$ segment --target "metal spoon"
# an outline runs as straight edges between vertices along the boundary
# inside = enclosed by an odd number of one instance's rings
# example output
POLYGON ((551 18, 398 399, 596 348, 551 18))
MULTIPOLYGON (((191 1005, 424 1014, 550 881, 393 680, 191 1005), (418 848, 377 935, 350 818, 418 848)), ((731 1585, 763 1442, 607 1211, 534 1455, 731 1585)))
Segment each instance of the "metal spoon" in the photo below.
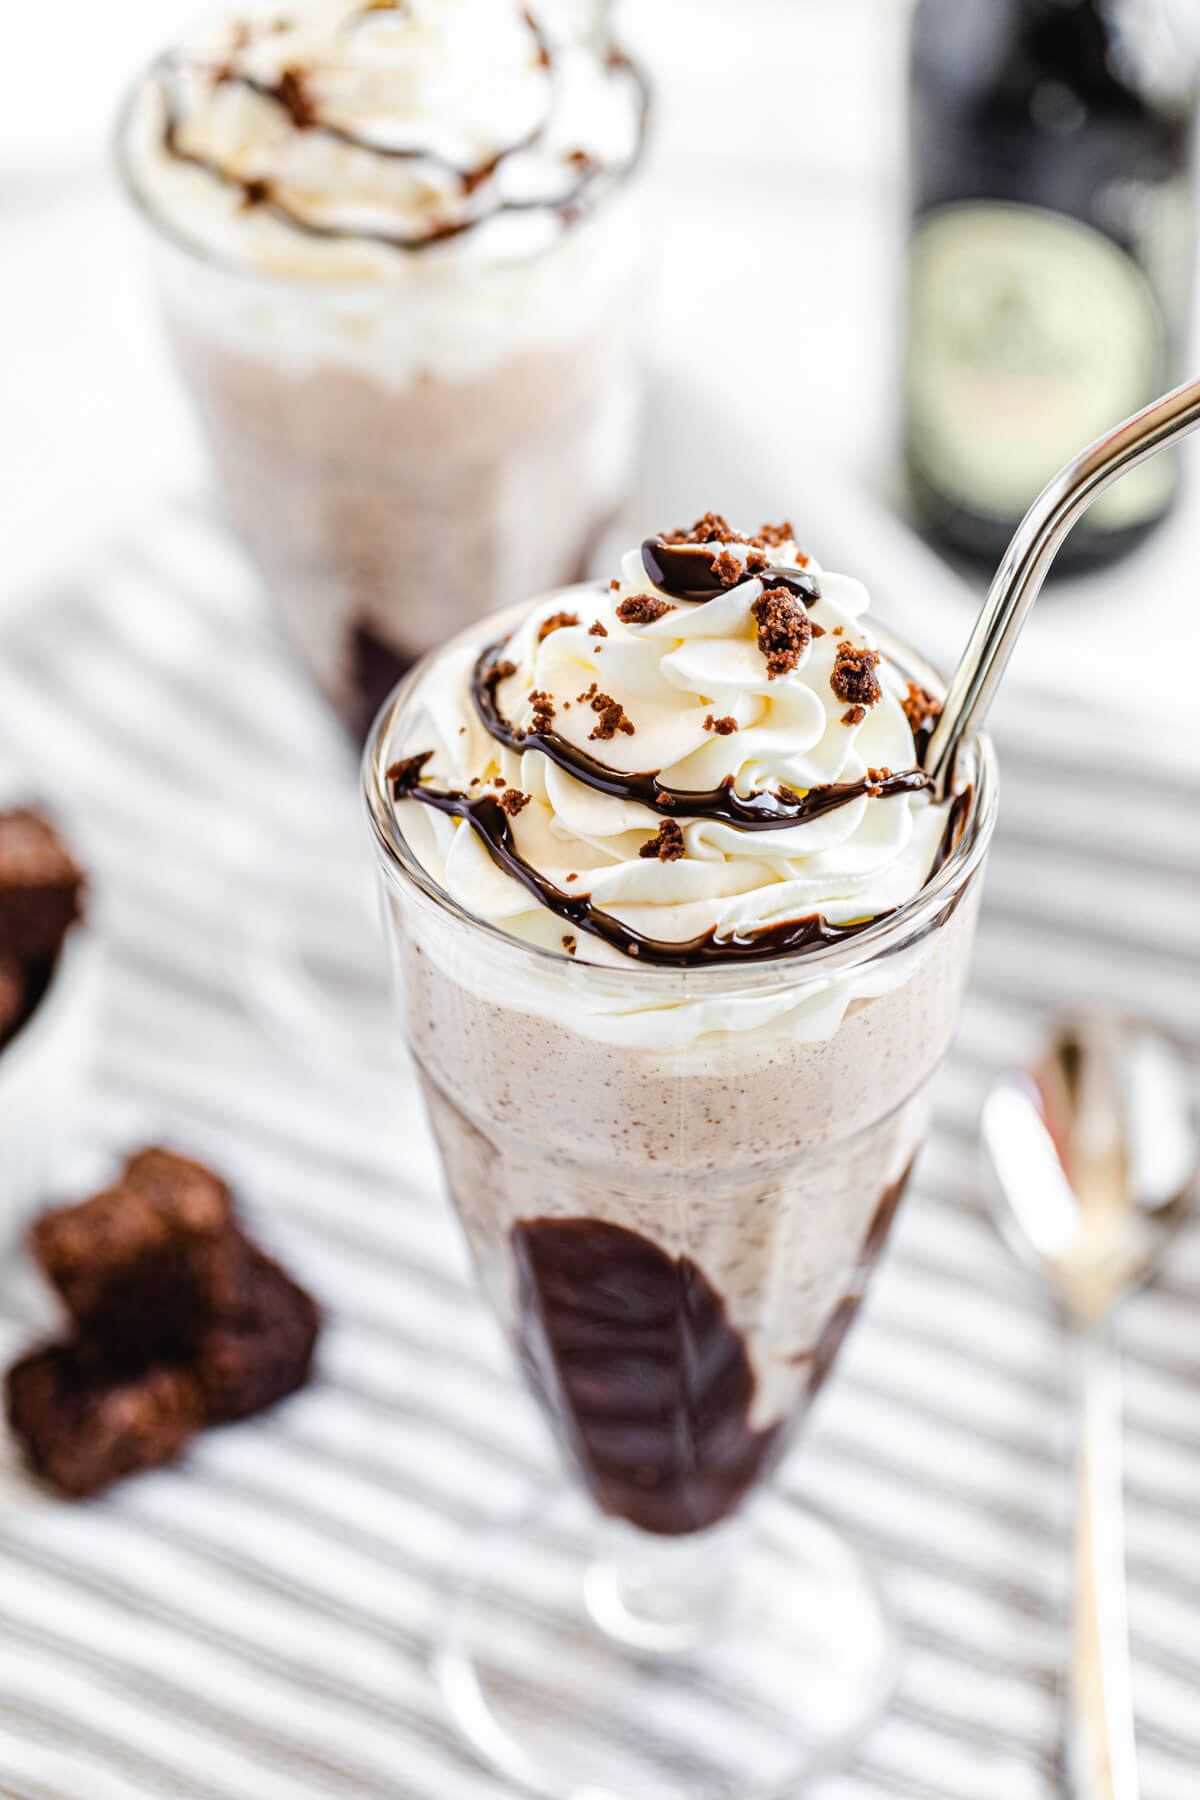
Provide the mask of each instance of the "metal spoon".
POLYGON ((1117 1305, 1148 1278, 1185 1211, 1200 1159, 1193 1076, 1185 1052, 1150 1027, 1104 1014, 1088 1014, 1063 1025, 1035 1069, 1001 1078, 984 1104, 981 1139, 990 1196, 1001 1231, 1020 1258, 1046 1282, 1062 1305, 1076 1340, 1080 1373, 1080 1416, 1071 1661, 1064 1729, 1064 1790, 1080 1800, 1138 1800, 1124 1570, 1120 1366, 1110 1324, 1117 1305))
POLYGON ((1154 402, 1101 438, 1060 471, 1036 499, 1010 542, 949 688, 943 712, 929 744, 924 764, 933 779, 935 800, 944 800, 953 788, 957 755, 982 725, 1024 623, 1065 536, 1101 494, 1123 475, 1200 426, 1200 381, 1193 381, 1154 402))

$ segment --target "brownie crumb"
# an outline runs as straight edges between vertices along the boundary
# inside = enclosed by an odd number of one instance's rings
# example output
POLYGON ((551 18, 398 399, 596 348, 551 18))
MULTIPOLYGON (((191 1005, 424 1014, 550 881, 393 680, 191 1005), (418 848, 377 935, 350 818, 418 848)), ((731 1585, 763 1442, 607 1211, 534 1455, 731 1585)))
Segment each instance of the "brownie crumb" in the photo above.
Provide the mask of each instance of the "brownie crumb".
POLYGON ((598 683, 593 680, 588 690, 576 696, 577 703, 581 704, 585 704, 591 701, 598 691, 598 683))
POLYGON ((736 720, 731 716, 716 718, 710 713, 704 721, 704 729, 715 733, 720 736, 727 736, 737 731, 738 727, 736 720))
POLYGON ((398 799, 418 786, 425 766, 432 759, 434 752, 430 750, 400 760, 392 764, 386 772, 386 778, 392 786, 394 799, 398 799))
POLYGON ((614 578, 609 581, 609 592, 615 592, 619 591, 621 584, 620 579, 614 578))
POLYGON ((619 732, 627 735, 634 735, 635 728, 624 712, 622 706, 610 696, 597 691, 591 699, 591 709, 599 715, 599 723, 589 734, 589 740, 609 741, 619 732))
POLYGON ((118 1375, 101 1371, 73 1344, 59 1344, 33 1352, 16 1363, 6 1374, 7 1419, 34 1473, 66 1497, 83 1499, 118 1479, 165 1463, 177 1456, 203 1422, 203 1402, 196 1378, 185 1370, 160 1367, 118 1375))
POLYGON ((697 545, 715 542, 725 544, 746 541, 741 535, 733 530, 723 516, 709 511, 688 530, 678 530, 663 534, 662 542, 674 545, 697 545))
POLYGON ((926 725, 935 723, 941 717, 942 703, 933 695, 919 684, 908 680, 906 698, 900 703, 915 737, 926 725))
POLYGON ((744 565, 744 573, 749 576, 756 576, 765 572, 770 565, 769 560, 761 550, 753 549, 747 554, 744 565))
POLYGON ((620 603, 616 609, 616 617, 626 624, 651 624, 675 609, 671 604, 664 600, 648 594, 642 594, 628 598, 620 603))
POLYGON ((535 732, 542 733, 548 729, 555 715, 555 703, 548 692, 534 689, 529 697, 532 708, 532 727, 535 732))
POLYGON ((499 803, 505 814, 510 818, 517 816, 530 802, 530 795, 516 788, 509 787, 501 797, 499 803))
POLYGON ((850 708, 842 715, 841 722, 844 726, 856 726, 862 723, 867 715, 867 708, 861 705, 857 705, 850 708))
POLYGON ((537 639, 538 646, 550 635, 559 629, 578 626, 580 621, 578 614, 565 611, 560 611, 544 619, 538 628, 537 639))
POLYGON ((308 87, 308 77, 303 69, 293 66, 283 70, 271 91, 273 96, 287 113, 292 124, 298 130, 303 131, 313 128, 319 121, 319 114, 308 87))
POLYGON ((681 828, 675 820, 665 820, 656 836, 642 845, 639 851, 639 857, 643 859, 656 859, 667 862, 681 859, 685 853, 684 841, 681 828))
POLYGON ((320 1328, 320 1314, 315 1302, 275 1261, 243 1238, 243 1258, 236 1290, 200 1335, 192 1368, 202 1394, 206 1424, 224 1423, 244 1419, 269 1408, 307 1383, 320 1328))
POLYGON ((844 635, 844 628, 842 625, 838 625, 832 628, 832 636, 839 638, 844 635))
POLYGON ((872 707, 882 694, 876 672, 880 659, 879 652, 842 643, 838 648, 831 678, 831 687, 836 696, 847 703, 854 709, 872 707))
POLYGON ((513 661, 505 659, 492 665, 487 676, 487 681, 493 688, 509 678, 516 673, 517 665, 513 661))
POLYGON ((588 635, 598 638, 605 638, 609 635, 607 629, 600 619, 596 618, 588 629, 588 635))
POLYGON ((891 769, 886 767, 875 768, 869 767, 866 772, 865 783, 865 792, 872 797, 879 797, 882 792, 883 785, 892 775, 891 769))
POLYGON ((777 524, 763 524, 752 540, 753 543, 764 548, 778 548, 789 542, 795 542, 796 536, 794 527, 788 520, 777 524))
POLYGON ((24 963, 56 957, 70 926, 81 916, 85 880, 49 821, 34 811, 20 808, 0 813, 0 955, 24 963))
POLYGON ((271 198, 272 190, 268 181, 258 178, 245 180, 241 185, 242 189, 241 209, 247 211, 261 205, 265 205, 271 198))
POLYGON ((801 656, 811 643, 814 635, 812 624, 804 607, 785 587, 766 590, 750 609, 758 624, 757 645, 767 662, 769 680, 795 669, 801 656))
POLYGON ((724 589, 733 587, 746 578, 746 570, 742 561, 731 553, 728 549, 724 549, 711 563, 711 573, 724 589))
POLYGON ((577 948, 577 938, 572 934, 564 934, 561 941, 564 949, 569 955, 575 955, 577 948))

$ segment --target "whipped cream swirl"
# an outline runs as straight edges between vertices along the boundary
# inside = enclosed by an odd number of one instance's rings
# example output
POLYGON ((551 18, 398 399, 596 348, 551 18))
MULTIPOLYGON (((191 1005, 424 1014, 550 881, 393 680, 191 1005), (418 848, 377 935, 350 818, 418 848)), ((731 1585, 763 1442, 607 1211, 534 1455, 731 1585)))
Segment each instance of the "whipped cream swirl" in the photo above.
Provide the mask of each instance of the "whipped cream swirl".
POLYGON ((795 950, 846 935, 916 896, 942 858, 954 808, 931 804, 917 744, 937 704, 881 655, 862 619, 869 597, 859 581, 822 571, 797 545, 790 525, 740 537, 711 514, 689 533, 649 542, 624 556, 619 582, 549 595, 496 645, 475 634, 434 661, 408 706, 392 779, 405 834, 430 874, 464 908, 526 941, 595 962, 707 962, 795 950))
POLYGON ((583 37, 570 9, 502 0, 296 0, 290 7, 223 24, 157 63, 132 104, 124 136, 126 164, 133 186, 149 209, 209 253, 266 271, 336 279, 395 278, 415 251, 454 246, 486 263, 519 261, 548 247, 625 179, 638 160, 645 129, 646 95, 638 73, 622 53, 583 37))

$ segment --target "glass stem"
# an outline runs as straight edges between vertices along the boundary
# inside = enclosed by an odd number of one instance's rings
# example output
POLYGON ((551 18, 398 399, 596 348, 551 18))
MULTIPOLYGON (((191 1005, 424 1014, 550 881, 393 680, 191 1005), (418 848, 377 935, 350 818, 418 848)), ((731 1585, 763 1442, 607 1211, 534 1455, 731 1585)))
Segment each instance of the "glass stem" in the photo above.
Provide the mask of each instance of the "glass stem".
POLYGON ((718 1634, 735 1609, 742 1553, 748 1529, 740 1517, 702 1532, 676 1537, 653 1535, 614 1519, 603 1520, 596 1554, 585 1575, 585 1599, 591 1619, 607 1637, 647 1654, 678 1655, 701 1646, 718 1634))

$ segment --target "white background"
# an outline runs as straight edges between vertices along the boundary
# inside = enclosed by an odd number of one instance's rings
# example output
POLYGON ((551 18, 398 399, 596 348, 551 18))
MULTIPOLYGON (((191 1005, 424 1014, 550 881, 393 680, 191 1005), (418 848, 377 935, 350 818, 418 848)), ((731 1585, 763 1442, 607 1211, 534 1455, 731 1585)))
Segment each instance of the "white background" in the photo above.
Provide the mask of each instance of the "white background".
MULTIPOLYGON (((904 220, 903 63, 907 6, 900 0, 624 0, 623 32, 653 69, 660 97, 655 170, 653 352, 658 365, 703 388, 731 426, 729 444, 710 444, 713 507, 722 508, 721 478, 735 442, 750 440, 771 471, 771 491, 807 522, 811 547, 820 558, 822 496, 890 495, 894 484, 896 334, 904 220)), ((197 486, 204 467, 163 353, 136 232, 108 173, 107 143, 113 111, 133 69, 197 11, 193 0, 57 0, 10 10, 0 78, 0 613, 46 601, 54 586, 94 560, 165 491, 197 486)), ((1057 591, 1042 604, 1017 664, 1025 679, 1070 681, 1171 728, 1175 708, 1163 687, 1164 642, 1175 673, 1200 656, 1200 512, 1193 496, 1140 557, 1106 576, 1057 591)), ((913 590, 924 593, 923 646, 945 661, 969 624, 970 609, 922 551, 887 534, 873 546, 902 562, 910 631, 913 590)))

